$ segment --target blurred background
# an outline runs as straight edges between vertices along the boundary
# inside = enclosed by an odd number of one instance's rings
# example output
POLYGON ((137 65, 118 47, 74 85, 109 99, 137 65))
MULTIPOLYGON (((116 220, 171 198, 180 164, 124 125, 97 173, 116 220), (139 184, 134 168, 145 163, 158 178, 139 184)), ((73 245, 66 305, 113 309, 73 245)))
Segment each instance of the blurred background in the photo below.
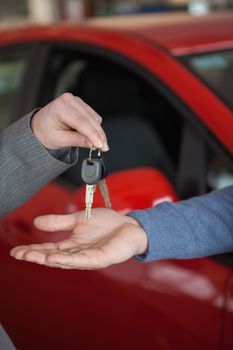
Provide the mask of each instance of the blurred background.
POLYGON ((31 22, 35 23, 49 23, 61 20, 66 20, 81 21, 88 17, 105 16, 157 12, 180 11, 186 11, 195 15, 204 15, 212 11, 219 11, 228 9, 233 7, 233 0, 123 0, 38 0, 0 0, 0 26, 2 27, 31 22))

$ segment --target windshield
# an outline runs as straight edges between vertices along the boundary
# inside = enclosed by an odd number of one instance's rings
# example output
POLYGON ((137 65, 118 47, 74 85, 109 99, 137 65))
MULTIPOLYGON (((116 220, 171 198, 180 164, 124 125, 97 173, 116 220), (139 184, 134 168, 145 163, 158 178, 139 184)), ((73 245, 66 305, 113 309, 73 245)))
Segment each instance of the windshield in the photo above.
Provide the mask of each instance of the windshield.
POLYGON ((198 75, 223 101, 231 108, 233 109, 233 50, 229 50, 227 51, 218 52, 212 53, 207 53, 199 55, 186 57, 184 61, 192 71, 198 75))

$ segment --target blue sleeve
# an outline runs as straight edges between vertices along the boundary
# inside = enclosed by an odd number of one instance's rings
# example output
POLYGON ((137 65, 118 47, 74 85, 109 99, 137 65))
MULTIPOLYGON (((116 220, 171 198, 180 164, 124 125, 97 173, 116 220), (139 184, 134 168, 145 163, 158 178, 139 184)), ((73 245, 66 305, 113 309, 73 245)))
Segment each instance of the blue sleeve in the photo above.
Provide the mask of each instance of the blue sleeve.
POLYGON ((229 252, 233 251, 233 185, 221 190, 212 192, 209 194, 182 201, 176 203, 164 202, 151 209, 136 211, 127 214, 136 219, 144 229, 148 237, 148 253, 135 257, 143 261, 148 261, 171 258, 185 259, 201 257, 229 252))

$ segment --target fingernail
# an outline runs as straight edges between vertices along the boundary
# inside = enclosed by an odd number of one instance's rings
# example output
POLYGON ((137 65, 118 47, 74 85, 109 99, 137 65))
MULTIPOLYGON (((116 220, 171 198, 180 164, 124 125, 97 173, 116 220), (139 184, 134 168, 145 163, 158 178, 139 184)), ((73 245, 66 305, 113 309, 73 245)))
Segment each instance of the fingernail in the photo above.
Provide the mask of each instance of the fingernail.
POLYGON ((103 151, 109 151, 109 147, 107 143, 104 143, 103 147, 102 148, 103 151))

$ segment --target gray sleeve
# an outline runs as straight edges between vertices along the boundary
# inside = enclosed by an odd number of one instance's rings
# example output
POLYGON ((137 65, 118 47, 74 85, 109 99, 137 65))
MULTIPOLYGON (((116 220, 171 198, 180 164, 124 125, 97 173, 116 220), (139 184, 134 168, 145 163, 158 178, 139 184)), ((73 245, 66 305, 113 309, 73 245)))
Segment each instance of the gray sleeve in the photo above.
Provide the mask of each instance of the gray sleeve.
POLYGON ((195 258, 219 254, 233 251, 233 185, 221 190, 212 192, 206 195, 175 203, 164 202, 153 208, 141 211, 137 211, 129 213, 130 216, 135 218, 145 230, 148 238, 149 245, 148 252, 143 255, 137 256, 138 260, 148 261, 171 258, 186 259, 195 258))
POLYGON ((30 126, 30 122, 33 112, 27 115, 5 129, 0 134, 0 217, 6 214, 19 206, 43 186, 77 162, 78 156, 77 150, 71 149, 68 157, 66 151, 61 158, 66 161, 65 162, 56 158, 47 150, 40 143, 34 135, 30 126))

